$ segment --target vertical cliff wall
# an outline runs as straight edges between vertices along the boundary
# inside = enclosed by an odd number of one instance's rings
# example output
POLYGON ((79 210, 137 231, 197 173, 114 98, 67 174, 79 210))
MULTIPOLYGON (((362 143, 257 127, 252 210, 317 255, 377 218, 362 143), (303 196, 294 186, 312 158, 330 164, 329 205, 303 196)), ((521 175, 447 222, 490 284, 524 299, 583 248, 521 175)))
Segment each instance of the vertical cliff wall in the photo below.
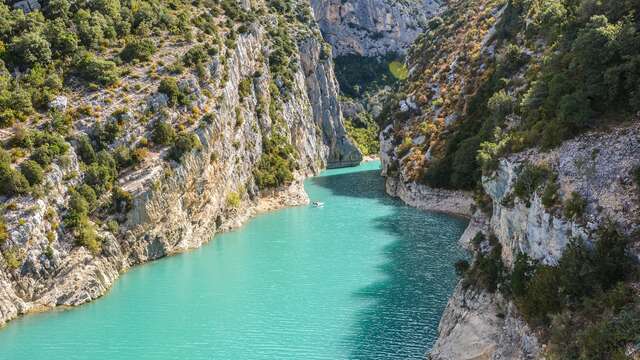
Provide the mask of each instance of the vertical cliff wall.
POLYGON ((425 31, 428 19, 438 12, 441 6, 439 1, 433 0, 404 1, 388 0, 311 0, 312 6, 323 35, 326 41, 333 45, 334 56, 349 54, 356 54, 364 56, 378 56, 393 52, 403 54, 419 34, 425 31))

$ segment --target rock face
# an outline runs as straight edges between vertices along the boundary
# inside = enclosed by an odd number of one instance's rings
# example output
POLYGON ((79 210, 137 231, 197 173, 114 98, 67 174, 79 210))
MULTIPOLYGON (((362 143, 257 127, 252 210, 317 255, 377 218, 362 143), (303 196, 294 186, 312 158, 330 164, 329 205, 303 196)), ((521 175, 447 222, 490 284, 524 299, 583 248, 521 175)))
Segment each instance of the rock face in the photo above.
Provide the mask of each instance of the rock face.
POLYGON ((428 19, 438 12, 441 4, 435 0, 411 0, 407 1, 387 0, 311 0, 313 11, 326 41, 332 44, 334 56, 350 54, 356 54, 364 56, 378 56, 393 52, 403 54, 419 34, 425 30, 428 19))
POLYGON ((509 359, 534 359, 540 354, 540 346, 537 339, 525 323, 520 318, 514 305, 499 296, 474 289, 464 289, 460 283, 456 288, 446 307, 439 325, 439 337, 429 356, 433 360, 509 359))
POLYGON ((494 176, 483 178, 484 189, 493 200, 493 213, 491 217, 491 229, 503 245, 503 259, 507 264, 511 263, 515 254, 522 252, 547 264, 556 264, 568 242, 576 236, 588 242, 593 239, 593 232, 607 221, 614 221, 624 233, 630 234, 637 230, 640 205, 636 196, 629 196, 637 192, 632 177, 633 169, 640 164, 640 126, 636 121, 634 125, 614 129, 607 133, 589 133, 566 142, 556 149, 547 153, 531 150, 502 159, 494 176), (546 166, 558 175, 559 197, 566 200, 572 192, 576 192, 587 201, 585 214, 581 220, 565 219, 559 206, 547 210, 541 202, 540 191, 534 193, 529 204, 517 199, 513 202, 513 206, 505 205, 505 198, 510 196, 514 184, 523 166, 528 163, 546 166))
MULTIPOLYGON (((199 138, 203 149, 185 154, 180 163, 171 165, 161 159, 165 151, 150 154, 142 165, 121 175, 118 181, 120 187, 133 195, 133 204, 114 234, 104 226, 97 231, 102 239, 102 251, 98 256, 75 244, 73 239, 55 224, 61 224, 68 188, 81 180, 65 180, 80 169, 73 149, 64 164, 54 164, 46 179, 50 190, 43 199, 33 200, 30 196, 13 199, 13 209, 4 215, 11 237, 2 246, 5 251, 15 251, 20 261, 19 267, 10 266, 5 257, 0 257, 0 325, 22 314, 62 305, 79 305, 104 295, 123 271, 135 265, 197 247, 210 240, 214 233, 238 226, 255 213, 309 202, 300 180, 324 168, 357 165, 362 158, 357 149, 345 135, 331 60, 320 58, 321 42, 313 31, 304 33, 299 41, 293 85, 288 96, 272 93, 273 83, 263 55, 269 51, 266 30, 254 24, 248 32, 239 36, 234 49, 229 49, 223 77, 220 63, 215 56, 208 65, 212 77, 204 84, 189 73, 178 85, 193 95, 195 107, 201 113, 211 109, 211 120, 190 128, 199 138), (267 191, 258 189, 253 171, 263 152, 263 141, 275 130, 288 140, 297 151, 296 180, 289 186, 267 191), (258 110, 261 102, 268 101, 273 96, 282 104, 278 116, 258 110), (251 93, 243 98, 239 94, 239 83, 245 79, 252 79, 251 93), (216 94, 215 99, 204 94, 208 92, 216 94)), ((170 119, 182 116, 179 112, 166 108, 166 95, 163 102, 156 93, 141 102, 151 110, 161 108, 160 115, 170 119)), ((125 136, 133 136, 145 128, 131 128, 125 136)))

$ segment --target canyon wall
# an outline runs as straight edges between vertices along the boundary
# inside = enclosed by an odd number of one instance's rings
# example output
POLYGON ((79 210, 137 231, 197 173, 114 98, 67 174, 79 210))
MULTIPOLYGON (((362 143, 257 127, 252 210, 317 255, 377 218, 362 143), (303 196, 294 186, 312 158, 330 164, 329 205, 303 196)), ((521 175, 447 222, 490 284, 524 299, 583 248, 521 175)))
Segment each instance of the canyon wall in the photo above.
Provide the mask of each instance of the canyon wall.
MULTIPOLYGON (((153 148, 142 163, 120 174, 116 185, 133 196, 131 209, 124 214, 114 215, 120 224, 115 230, 102 221, 95 224, 102 244, 101 251, 96 254, 77 244, 64 226, 65 207, 69 189, 80 182, 81 166, 73 147, 62 161, 55 163, 46 177, 47 192, 43 197, 20 196, 12 199, 4 217, 10 237, 2 246, 5 251, 15 253, 19 264, 11 266, 4 257, 0 257, 0 324, 26 313, 62 306, 80 305, 104 295, 121 274, 132 266, 201 246, 212 238, 214 233, 238 226, 253 214, 281 207, 305 204, 309 201, 302 186, 303 179, 325 168, 358 165, 362 156, 345 134, 331 60, 322 56, 323 43, 313 22, 293 33, 297 46, 292 61, 294 65, 293 80, 286 91, 264 58, 273 50, 270 34, 262 23, 255 22, 223 53, 211 57, 206 64, 206 80, 191 73, 180 75, 179 86, 193 98, 191 107, 173 108, 167 105, 167 95, 154 92, 154 83, 145 83, 127 115, 150 114, 152 120, 176 123, 196 114, 207 114, 206 121, 186 123, 186 131, 196 134, 203 147, 186 153, 179 163, 164 160, 169 148, 153 148), (254 171, 265 150, 264 144, 267 138, 276 135, 283 137, 295 150, 295 179, 291 184, 272 189, 261 189, 257 186, 254 171), (243 81, 250 81, 250 92, 242 95, 239 89, 243 81)), ((130 123, 120 143, 147 131, 144 125, 130 123)), ((87 103, 110 95, 106 91, 90 97, 84 95, 70 99, 71 103, 87 103)), ((171 48, 157 57, 179 55, 187 50, 171 48)), ((102 116, 107 117, 110 101, 102 103, 105 109, 102 116)))
POLYGON ((392 53, 404 54, 418 35, 426 30, 428 19, 438 13, 441 6, 439 1, 433 0, 404 1, 388 0, 311 0, 313 11, 321 29, 323 36, 333 47, 334 56, 350 54, 356 54, 364 56, 377 56, 392 53))

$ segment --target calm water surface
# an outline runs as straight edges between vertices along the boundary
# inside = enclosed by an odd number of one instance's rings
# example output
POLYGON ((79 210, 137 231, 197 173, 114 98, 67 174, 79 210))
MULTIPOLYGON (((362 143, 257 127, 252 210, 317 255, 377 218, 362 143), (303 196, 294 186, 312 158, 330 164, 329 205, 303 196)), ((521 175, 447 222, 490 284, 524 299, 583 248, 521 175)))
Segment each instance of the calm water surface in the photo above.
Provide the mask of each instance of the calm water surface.
POLYGON ((94 302, 69 311, 57 311, 23 317, 0 329, 0 359, 65 359, 397 359, 422 359, 435 340, 439 318, 455 282, 453 262, 464 255, 456 241, 466 225, 465 221, 440 214, 420 212, 384 195, 382 178, 378 175, 379 162, 348 169, 331 170, 305 183, 311 199, 325 202, 325 208, 302 207, 287 209, 257 217, 239 230, 221 235, 201 249, 138 267, 123 275, 108 295, 94 302))

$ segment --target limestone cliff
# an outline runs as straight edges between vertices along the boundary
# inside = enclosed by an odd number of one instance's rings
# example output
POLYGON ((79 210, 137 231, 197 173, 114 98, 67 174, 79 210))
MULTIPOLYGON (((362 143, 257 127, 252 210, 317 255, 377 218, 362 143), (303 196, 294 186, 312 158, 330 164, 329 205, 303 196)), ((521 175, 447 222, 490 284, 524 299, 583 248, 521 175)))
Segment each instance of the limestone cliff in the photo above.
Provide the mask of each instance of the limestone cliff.
POLYGON ((335 56, 350 54, 356 54, 364 56, 378 56, 393 52, 404 54, 415 38, 425 30, 428 19, 438 13, 440 6, 440 2, 435 0, 402 1, 390 0, 311 0, 315 16, 321 28, 325 40, 333 46, 335 56))
MULTIPOLYGON (((100 104, 90 121, 110 122, 109 113, 127 97, 127 119, 145 114, 146 122, 125 122, 123 134, 113 146, 125 143, 148 133, 147 122, 166 121, 195 134, 202 146, 185 154, 179 162, 163 160, 171 149, 154 146, 140 164, 119 174, 117 181, 120 188, 132 195, 131 208, 123 214, 113 216, 120 224, 118 228, 107 227, 107 220, 95 220, 102 246, 98 254, 78 245, 65 228, 63 220, 70 187, 81 182, 82 167, 72 147, 62 161, 54 163, 46 178, 47 193, 43 197, 22 196, 6 199, 5 222, 10 237, 1 245, 4 252, 13 254, 17 263, 9 264, 8 257, 0 257, 0 325, 22 314, 62 305, 79 305, 104 295, 123 272, 135 265, 200 246, 210 240, 215 233, 237 226, 257 212, 306 203, 308 199, 301 184, 302 179, 324 168, 357 165, 362 156, 345 134, 331 60, 321 55, 323 44, 315 23, 293 23, 287 28, 295 46, 290 60, 291 82, 284 83, 282 74, 274 73, 265 59, 275 50, 274 27, 283 26, 285 19, 281 15, 267 13, 261 20, 253 23, 220 53, 210 56, 200 74, 187 72, 179 76, 178 87, 192 98, 190 106, 170 107, 166 94, 157 91, 153 78, 145 77, 147 70, 142 64, 133 70, 129 89, 105 90, 89 96, 76 93, 70 95, 70 104, 100 104), (267 139, 276 135, 292 146, 295 154, 295 181, 275 189, 260 189, 256 183, 255 170, 264 152, 267 139), (207 114, 200 122, 191 120, 197 114, 207 114)), ((168 64, 188 51, 190 46, 181 45, 162 48, 156 56, 168 64)))

